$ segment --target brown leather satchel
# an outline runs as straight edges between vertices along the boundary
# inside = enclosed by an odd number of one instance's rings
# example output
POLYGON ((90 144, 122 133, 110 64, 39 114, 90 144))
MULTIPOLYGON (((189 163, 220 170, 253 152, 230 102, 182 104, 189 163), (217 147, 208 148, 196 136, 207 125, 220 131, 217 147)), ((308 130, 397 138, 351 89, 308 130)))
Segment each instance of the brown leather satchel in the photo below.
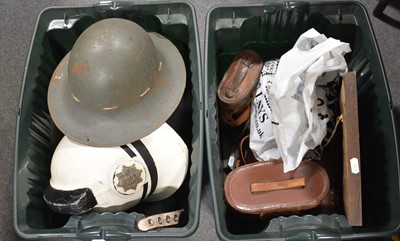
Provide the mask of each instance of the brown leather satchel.
POLYGON ((220 118, 222 122, 230 126, 239 126, 250 118, 251 101, 252 101, 263 65, 263 59, 261 55, 252 50, 244 50, 235 58, 224 75, 218 87, 218 95, 220 106, 220 118))
POLYGON ((227 203, 235 210, 241 213, 258 215, 262 216, 269 214, 296 212, 313 208, 318 206, 327 195, 330 190, 330 184, 328 175, 325 170, 318 164, 313 161, 303 161, 297 169, 287 173, 283 173, 283 162, 274 159, 273 161, 259 162, 252 163, 238 167, 228 174, 225 180, 224 186, 224 190, 227 203))

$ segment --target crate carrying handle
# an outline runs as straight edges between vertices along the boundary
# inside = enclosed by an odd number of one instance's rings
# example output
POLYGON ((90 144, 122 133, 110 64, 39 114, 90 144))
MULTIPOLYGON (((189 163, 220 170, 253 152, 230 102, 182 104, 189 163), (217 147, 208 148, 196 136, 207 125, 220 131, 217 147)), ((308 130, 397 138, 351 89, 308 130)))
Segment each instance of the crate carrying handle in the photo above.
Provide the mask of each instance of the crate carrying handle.
POLYGON ((97 227, 93 229, 91 228, 81 233, 78 233, 77 236, 78 239, 89 241, 111 241, 115 240, 122 241, 127 241, 133 238, 129 235, 129 234, 122 231, 114 230, 112 230, 112 228, 107 229, 107 227, 97 227))
POLYGON ((290 237, 289 237, 284 240, 289 241, 316 241, 320 240, 327 241, 340 241, 342 240, 339 233, 335 230, 332 230, 328 228, 322 227, 318 227, 318 226, 314 228, 316 229, 311 229, 307 231, 299 231, 296 233, 291 233, 290 237))
POLYGON ((114 10, 118 8, 117 5, 117 1, 112 0, 110 1, 101 1, 98 3, 93 5, 96 6, 110 6, 112 7, 110 8, 114 10))
MULTIPOLYGON (((83 228, 77 233, 77 237, 83 240, 100 241, 116 240, 120 241, 133 239, 129 233, 129 231, 119 228, 111 223, 105 224, 99 223, 95 225, 93 224, 95 223, 89 224, 87 228, 83 228)), ((136 217, 135 219, 137 223, 137 227, 140 231, 145 232, 155 228, 165 227, 177 225, 179 223, 180 217, 184 210, 182 209, 161 213, 146 217, 136 217)), ((78 224, 78 226, 82 226, 82 223, 78 224)))

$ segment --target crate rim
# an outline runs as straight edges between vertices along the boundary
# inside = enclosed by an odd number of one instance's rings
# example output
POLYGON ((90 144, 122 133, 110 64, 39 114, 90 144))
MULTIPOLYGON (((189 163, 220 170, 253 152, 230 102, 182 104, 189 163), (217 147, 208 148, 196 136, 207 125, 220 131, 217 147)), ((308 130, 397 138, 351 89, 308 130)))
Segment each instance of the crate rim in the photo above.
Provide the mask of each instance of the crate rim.
MULTIPOLYGON (((199 130, 199 153, 198 151, 199 160, 196 166, 198 167, 197 173, 196 192, 194 193, 196 197, 196 204, 193 212, 195 215, 192 226, 184 232, 174 236, 167 232, 148 232, 131 234, 131 238, 149 237, 149 233, 154 237, 162 237, 166 238, 177 237, 189 237, 195 233, 199 226, 201 199, 202 175, 204 168, 204 141, 204 101, 201 57, 201 53, 197 17, 196 11, 193 4, 186 0, 180 0, 178 1, 145 1, 140 3, 125 1, 100 1, 96 4, 85 4, 79 5, 77 4, 69 5, 49 6, 42 9, 37 15, 30 40, 29 48, 26 57, 19 95, 19 99, 16 114, 16 126, 14 134, 14 153, 13 158, 14 162, 13 169, 13 192, 12 196, 13 200, 13 229, 18 236, 24 239, 47 238, 55 238, 59 237, 66 238, 77 238, 76 233, 67 233, 67 232, 55 234, 43 229, 37 229, 43 231, 47 231, 46 233, 36 234, 22 231, 18 222, 18 211, 16 207, 17 197, 17 189, 15 185, 18 179, 18 165, 17 160, 19 159, 18 148, 20 129, 23 98, 30 59, 33 49, 35 37, 37 33, 40 20, 43 14, 48 10, 61 9, 90 8, 98 6, 112 6, 113 3, 137 6, 146 6, 166 4, 184 4, 188 6, 192 14, 193 26, 194 42, 196 48, 195 52, 197 56, 197 71, 196 76, 198 80, 199 108, 198 112, 199 130), (104 5, 99 5, 102 3, 109 3, 104 5)), ((52 231, 61 230, 63 228, 52 229, 52 231)), ((193 65, 193 60, 191 64, 193 65)))

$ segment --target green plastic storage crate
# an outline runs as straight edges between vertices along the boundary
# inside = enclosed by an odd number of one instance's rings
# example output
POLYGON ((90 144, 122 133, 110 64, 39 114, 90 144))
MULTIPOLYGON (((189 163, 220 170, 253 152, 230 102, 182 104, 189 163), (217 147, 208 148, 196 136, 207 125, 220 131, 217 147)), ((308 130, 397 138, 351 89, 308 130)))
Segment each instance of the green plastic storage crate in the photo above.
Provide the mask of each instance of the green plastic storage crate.
POLYGON ((110 240, 126 240, 139 237, 186 237, 192 235, 198 227, 199 219, 203 150, 203 124, 204 118, 202 104, 202 86, 200 54, 196 16, 193 6, 185 2, 146 3, 142 4, 112 2, 89 6, 65 7, 53 7, 43 10, 38 17, 27 61, 22 87, 18 112, 15 148, 14 205, 14 224, 16 232, 22 237, 26 239, 60 237, 87 240, 101 239, 110 240), (47 100, 47 89, 52 73, 62 58, 71 48, 79 35, 94 22, 111 17, 123 18, 136 22, 148 31, 158 32, 172 41, 183 56, 187 72, 187 84, 181 103, 171 117, 167 121, 181 136, 188 146, 190 158, 190 164, 187 177, 178 191, 171 197, 163 201, 152 203, 143 203, 125 212, 115 213, 94 213, 72 216, 57 214, 48 208, 42 197, 44 188, 49 185, 51 156, 62 135, 53 124, 49 115, 47 100), (144 217, 157 213, 177 210, 183 208, 184 212, 177 226, 161 228, 143 233, 137 229, 137 222, 144 217))
POLYGON ((288 2, 261 5, 223 5, 215 7, 208 12, 206 25, 205 54, 205 106, 207 151, 217 233, 222 240, 334 240, 363 239, 373 237, 383 237, 399 231, 400 218, 399 167, 399 157, 390 92, 379 51, 366 9, 358 2, 328 2, 322 1, 318 3, 288 2), (353 227, 349 225, 343 212, 324 214, 305 212, 294 215, 268 216, 261 220, 254 217, 242 216, 234 212, 225 202, 223 186, 229 154, 237 143, 232 134, 237 130, 220 125, 218 118, 217 87, 224 73, 235 56, 242 50, 248 48, 258 51, 267 59, 278 58, 292 47, 299 36, 311 27, 328 36, 350 43, 353 52, 345 56, 349 69, 357 72, 362 181, 363 227, 353 227))

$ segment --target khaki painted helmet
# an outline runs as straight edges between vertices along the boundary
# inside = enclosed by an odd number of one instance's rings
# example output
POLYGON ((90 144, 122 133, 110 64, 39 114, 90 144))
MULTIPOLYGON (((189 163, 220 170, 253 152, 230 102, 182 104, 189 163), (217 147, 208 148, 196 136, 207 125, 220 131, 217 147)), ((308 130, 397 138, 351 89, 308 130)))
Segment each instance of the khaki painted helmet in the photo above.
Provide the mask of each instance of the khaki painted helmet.
POLYGON ((182 97, 186 81, 186 72, 183 59, 176 47, 166 38, 156 33, 149 33, 137 24, 129 20, 114 18, 110 18, 96 22, 85 30, 79 37, 71 50, 58 65, 51 79, 48 92, 48 101, 50 114, 56 126, 69 138, 79 143, 91 146, 118 146, 135 141, 151 133, 163 124, 170 116, 177 107, 182 97))

